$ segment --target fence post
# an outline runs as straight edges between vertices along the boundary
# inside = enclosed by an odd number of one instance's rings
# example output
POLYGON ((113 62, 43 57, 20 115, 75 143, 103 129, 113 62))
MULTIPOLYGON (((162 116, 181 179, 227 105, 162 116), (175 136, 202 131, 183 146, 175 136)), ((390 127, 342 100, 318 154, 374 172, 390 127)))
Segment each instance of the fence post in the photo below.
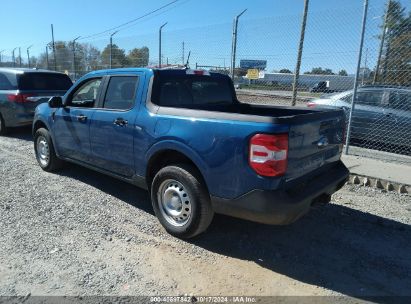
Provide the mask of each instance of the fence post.
POLYGON ((31 67, 30 62, 30 50, 29 52, 30 48, 34 45, 30 45, 26 50, 27 52, 28 66, 29 69, 31 67))
POLYGON ((51 24, 51 28, 52 40, 53 56, 54 60, 54 70, 57 71, 57 65, 56 56, 56 52, 54 36, 54 29, 53 24, 51 24))
POLYGON ((12 52, 13 67, 14 69, 15 65, 15 50, 19 47, 17 47, 13 49, 12 52))
POLYGON ((75 45, 77 40, 82 37, 80 36, 79 36, 74 39, 73 38, 72 44, 73 60, 73 78, 75 82, 76 79, 76 49, 75 45))
POLYGON ((297 60, 294 77, 293 87, 292 102, 292 106, 295 106, 296 104, 297 90, 299 77, 303 47, 304 41, 306 22, 308 11, 309 0, 305 0, 304 3, 304 9, 302 22, 301 29, 299 45, 298 51, 297 60))
POLYGON ((349 143, 351 132, 352 117, 354 109, 355 109, 355 104, 357 93, 358 85, 359 73, 361 62, 363 45, 365 32, 365 28, 367 16, 368 4, 368 0, 364 0, 364 5, 362 21, 362 25, 360 42, 358 54, 357 64, 355 77, 354 84, 352 99, 349 116, 349 118, 346 135, 346 142, 345 153, 347 156, 349 148, 349 143))
POLYGON ((47 44, 46 47, 46 58, 47 70, 49 70, 49 57, 48 52, 49 44, 47 44))
POLYGON ((112 69, 112 59, 113 53, 112 55, 113 47, 113 37, 117 32, 118 34, 118 30, 114 32, 110 35, 110 52, 109 56, 110 54, 109 61, 109 68, 112 69))

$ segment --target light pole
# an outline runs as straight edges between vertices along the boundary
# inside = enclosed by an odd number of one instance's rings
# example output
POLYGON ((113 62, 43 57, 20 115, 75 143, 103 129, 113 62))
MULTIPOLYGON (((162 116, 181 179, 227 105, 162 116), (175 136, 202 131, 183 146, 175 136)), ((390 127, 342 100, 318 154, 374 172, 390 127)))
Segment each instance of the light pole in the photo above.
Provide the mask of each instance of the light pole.
POLYGON ((231 62, 231 77, 234 82, 234 74, 236 62, 236 58, 237 40, 237 35, 238 23, 239 17, 241 17, 247 10, 248 9, 244 9, 241 13, 234 18, 233 27, 232 45, 231 62))
POLYGON ((112 37, 117 33, 119 32, 117 31, 113 32, 110 36, 110 61, 109 59, 110 66, 110 70, 112 67, 112 48, 113 46, 112 39, 113 41, 112 37))
POLYGON ((15 47, 12 51, 12 57, 13 63, 13 67, 15 67, 15 50, 19 47, 15 47))
POLYGON ((73 39, 72 43, 73 59, 73 70, 74 82, 76 79, 76 65, 75 58, 76 60, 75 53, 76 49, 75 46, 76 40, 77 40, 82 36, 79 36, 74 39, 73 39))
POLYGON ((159 31, 159 68, 161 68, 162 46, 162 28, 166 25, 167 25, 168 22, 164 23, 164 24, 160 26, 159 31))
POLYGON ((27 49, 27 54, 28 64, 28 68, 30 68, 30 56, 29 49, 34 45, 30 45, 27 49))

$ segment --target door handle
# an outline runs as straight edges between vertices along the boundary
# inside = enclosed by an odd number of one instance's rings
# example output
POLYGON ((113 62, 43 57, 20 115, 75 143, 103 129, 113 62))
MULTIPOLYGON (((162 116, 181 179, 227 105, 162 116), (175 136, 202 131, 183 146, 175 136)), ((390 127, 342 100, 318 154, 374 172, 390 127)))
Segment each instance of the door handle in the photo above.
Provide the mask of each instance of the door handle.
POLYGON ((128 123, 128 121, 121 118, 118 118, 114 120, 113 124, 120 126, 126 126, 128 123))
POLYGON ((77 116, 76 117, 79 122, 85 122, 87 120, 87 116, 86 116, 82 114, 81 114, 77 116))

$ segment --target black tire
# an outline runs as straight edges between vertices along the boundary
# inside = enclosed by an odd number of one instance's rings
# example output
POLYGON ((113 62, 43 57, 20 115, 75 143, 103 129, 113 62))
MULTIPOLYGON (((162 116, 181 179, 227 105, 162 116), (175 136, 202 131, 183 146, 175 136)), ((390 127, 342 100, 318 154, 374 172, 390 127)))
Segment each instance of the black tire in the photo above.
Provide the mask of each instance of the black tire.
POLYGON ((7 133, 7 129, 3 118, 0 112, 0 136, 5 135, 7 133))
POLYGON ((55 152, 52 140, 48 130, 44 128, 40 128, 35 132, 34 139, 34 147, 36 158, 38 163, 42 169, 48 172, 52 172, 60 169, 63 165, 63 161, 58 158, 55 152), (43 141, 44 140, 47 145, 48 153, 42 152, 37 149, 42 149, 38 146, 40 145, 39 141, 43 141), (47 159, 41 156, 48 154, 47 159))
POLYGON ((177 164, 162 168, 154 177, 151 187, 151 199, 155 213, 160 222, 167 232, 179 238, 187 239, 195 236, 205 231, 212 221, 214 214, 211 204, 209 194, 197 170, 193 166, 186 164, 177 164), (180 223, 178 223, 168 215, 163 203, 165 194, 168 190, 177 192, 172 196, 177 198, 177 205, 181 204, 181 208, 176 208, 183 213, 185 209, 191 213, 180 223), (167 191, 162 191, 165 186, 167 191), (188 199, 190 204, 188 205, 186 199, 188 199), (174 185, 172 181, 177 181, 174 185), (168 182, 170 186, 166 187, 168 182), (182 197, 186 194, 186 198, 182 197))

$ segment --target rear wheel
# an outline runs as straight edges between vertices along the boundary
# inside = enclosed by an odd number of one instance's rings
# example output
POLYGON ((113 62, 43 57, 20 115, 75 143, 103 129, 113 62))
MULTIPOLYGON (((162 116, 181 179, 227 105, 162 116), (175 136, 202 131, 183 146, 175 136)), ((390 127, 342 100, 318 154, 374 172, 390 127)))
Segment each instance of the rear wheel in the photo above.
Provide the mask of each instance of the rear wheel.
POLYGON ((46 171, 50 172, 55 171, 62 167, 63 161, 58 158, 55 152, 51 137, 48 130, 44 128, 40 128, 35 132, 34 141, 34 146, 36 158, 41 168, 46 171))
POLYGON ((179 164, 162 168, 155 176, 151 188, 151 196, 154 211, 160 222, 169 233, 180 238, 191 238, 205 231, 211 223, 214 214, 212 209, 208 192, 197 170, 192 166, 185 164, 179 164))
POLYGON ((3 135, 5 135, 7 131, 4 120, 0 112, 0 136, 3 135))

